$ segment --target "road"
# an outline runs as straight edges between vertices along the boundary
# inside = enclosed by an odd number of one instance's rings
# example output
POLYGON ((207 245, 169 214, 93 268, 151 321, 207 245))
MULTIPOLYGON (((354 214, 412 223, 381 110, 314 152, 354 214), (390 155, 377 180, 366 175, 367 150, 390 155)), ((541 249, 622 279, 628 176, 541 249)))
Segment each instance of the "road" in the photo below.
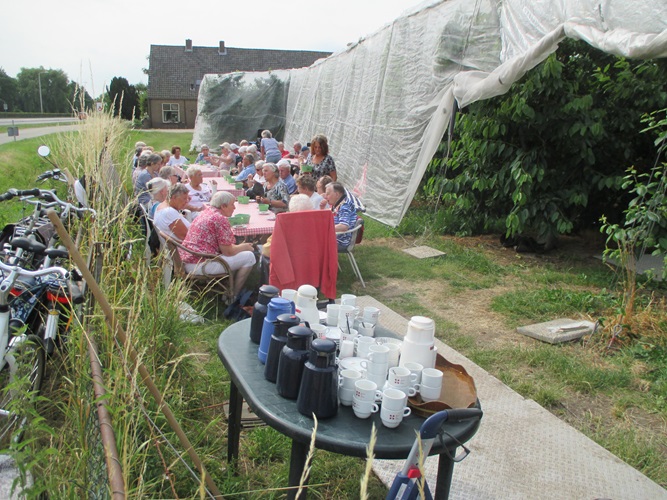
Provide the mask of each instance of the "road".
POLYGON ((21 124, 42 124, 55 123, 74 122, 78 122, 78 119, 74 117, 50 118, 2 118, 0 114, 0 126, 21 126, 21 124))
MULTIPOLYGON (((78 123, 71 125, 57 125, 34 128, 21 129, 19 124, 19 135, 16 140, 28 139, 50 134, 61 132, 67 132, 77 130, 79 126, 78 123)), ((10 137, 5 133, 0 136, 0 145, 13 142, 15 138, 10 137)))

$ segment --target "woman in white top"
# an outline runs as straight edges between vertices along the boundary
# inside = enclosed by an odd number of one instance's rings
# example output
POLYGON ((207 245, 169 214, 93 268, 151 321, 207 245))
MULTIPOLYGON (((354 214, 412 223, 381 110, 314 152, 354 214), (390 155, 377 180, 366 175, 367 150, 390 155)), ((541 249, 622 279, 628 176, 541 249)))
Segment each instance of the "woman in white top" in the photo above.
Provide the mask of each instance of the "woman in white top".
POLYGON ((178 166, 187 165, 188 159, 181 155, 181 148, 178 146, 173 146, 171 150, 171 156, 166 164, 169 166, 178 166))
POLYGON ((186 172, 190 182, 186 185, 189 192, 190 198, 187 208, 192 211, 198 212, 203 210, 206 204, 210 202, 212 196, 212 192, 209 185, 203 183, 203 175, 201 170, 195 166, 190 166, 186 172))
POLYGON ((180 242, 185 238, 190 222, 179 212, 184 209, 189 200, 189 194, 188 189, 185 185, 178 183, 171 187, 169 191, 169 197, 163 202, 158 205, 153 219, 154 225, 164 234, 180 242))

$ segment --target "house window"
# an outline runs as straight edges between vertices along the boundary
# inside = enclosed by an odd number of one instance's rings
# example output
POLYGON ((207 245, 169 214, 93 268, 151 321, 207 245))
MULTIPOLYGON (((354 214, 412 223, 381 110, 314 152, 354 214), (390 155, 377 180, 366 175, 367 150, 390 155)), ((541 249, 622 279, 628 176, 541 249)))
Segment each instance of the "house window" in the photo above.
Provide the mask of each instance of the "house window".
POLYGON ((179 104, 163 103, 162 106, 163 123, 179 123, 180 119, 179 104))

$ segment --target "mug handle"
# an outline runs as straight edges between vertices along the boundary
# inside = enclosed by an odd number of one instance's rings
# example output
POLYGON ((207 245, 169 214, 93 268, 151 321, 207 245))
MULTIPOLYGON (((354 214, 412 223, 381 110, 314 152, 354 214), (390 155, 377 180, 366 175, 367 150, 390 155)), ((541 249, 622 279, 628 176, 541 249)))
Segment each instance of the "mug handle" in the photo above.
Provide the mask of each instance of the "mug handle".
POLYGON ((413 385, 413 389, 415 390, 415 393, 419 393, 420 391, 421 385, 418 383, 413 385))
POLYGON ((383 397, 383 395, 382 391, 377 390, 375 394, 375 401, 382 401, 383 397))
POLYGON ((410 415, 411 413, 411 408, 409 407, 405 407, 403 411, 403 416, 406 417, 410 415))
POLYGON ((417 392, 415 388, 416 387, 409 387, 408 390, 408 396, 411 397, 415 396, 417 392))
POLYGON ((374 402, 371 409, 371 413, 377 413, 379 410, 379 406, 375 403, 374 402))

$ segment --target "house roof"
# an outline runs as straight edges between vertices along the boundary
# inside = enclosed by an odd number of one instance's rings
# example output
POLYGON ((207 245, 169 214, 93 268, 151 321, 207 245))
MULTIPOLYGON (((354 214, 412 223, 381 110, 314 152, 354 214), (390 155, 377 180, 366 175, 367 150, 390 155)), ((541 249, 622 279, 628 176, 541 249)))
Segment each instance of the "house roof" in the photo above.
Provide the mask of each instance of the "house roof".
POLYGON ((186 46, 151 45, 148 75, 148 99, 196 99, 201 81, 204 75, 209 73, 220 74, 242 71, 263 71, 307 67, 318 59, 328 57, 331 52, 239 48, 227 47, 223 54, 220 54, 220 47, 209 47, 193 46, 191 51, 186 51, 186 46))

